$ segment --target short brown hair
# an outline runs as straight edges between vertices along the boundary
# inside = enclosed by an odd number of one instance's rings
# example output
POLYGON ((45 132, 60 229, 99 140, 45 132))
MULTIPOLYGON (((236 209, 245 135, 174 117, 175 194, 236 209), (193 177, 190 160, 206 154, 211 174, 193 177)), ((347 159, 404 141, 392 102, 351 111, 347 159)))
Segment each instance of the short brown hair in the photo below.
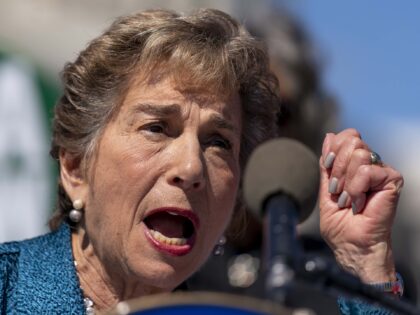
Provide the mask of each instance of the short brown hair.
MULTIPOLYGON (((227 95, 238 91, 241 97, 243 121, 240 158, 242 169, 250 153, 256 145, 276 134, 276 115, 279 108, 278 87, 277 79, 270 73, 268 58, 263 44, 249 35, 245 28, 227 14, 214 9, 201 9, 189 15, 181 15, 172 11, 160 10, 145 11, 119 18, 102 35, 95 39, 81 52, 76 61, 66 64, 62 73, 64 91, 55 109, 51 155, 58 160, 60 149, 69 152, 82 161, 89 160, 107 123, 117 111, 131 79, 135 73, 149 74, 157 69, 163 69, 184 86, 202 88, 216 95, 227 95)), ((72 209, 72 204, 63 187, 59 181, 57 210, 50 221, 50 227, 55 230, 72 209)))

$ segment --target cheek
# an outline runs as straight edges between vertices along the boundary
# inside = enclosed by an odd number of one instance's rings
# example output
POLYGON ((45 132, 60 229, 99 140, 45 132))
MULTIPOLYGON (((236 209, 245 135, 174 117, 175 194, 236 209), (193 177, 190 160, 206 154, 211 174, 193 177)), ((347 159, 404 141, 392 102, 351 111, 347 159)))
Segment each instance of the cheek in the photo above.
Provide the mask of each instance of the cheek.
POLYGON ((95 176, 108 179, 115 186, 115 183, 120 183, 119 187, 115 187, 117 189, 128 190, 131 186, 127 184, 133 184, 143 180, 148 177, 159 174, 160 167, 159 158, 160 148, 156 146, 145 144, 140 144, 135 141, 125 141, 124 145, 121 143, 109 149, 107 153, 103 155, 103 159, 99 159, 95 176))
POLYGON ((235 164, 232 165, 219 163, 220 164, 213 164, 213 167, 209 168, 209 178, 212 194, 215 200, 214 201, 217 205, 217 209, 225 209, 222 211, 217 211, 223 213, 223 215, 230 217, 230 213, 231 214, 235 205, 239 185, 239 181, 240 175, 239 166, 235 164))
POLYGON ((156 163, 150 157, 155 155, 156 150, 141 150, 136 146, 133 145, 128 148, 122 148, 117 145, 107 151, 107 154, 98 155, 98 158, 94 167, 95 171, 90 178, 90 203, 91 215, 97 223, 102 222, 105 224, 111 219, 118 222, 127 218, 136 219, 136 210, 140 201, 148 192, 153 186, 160 172, 160 165, 156 163))

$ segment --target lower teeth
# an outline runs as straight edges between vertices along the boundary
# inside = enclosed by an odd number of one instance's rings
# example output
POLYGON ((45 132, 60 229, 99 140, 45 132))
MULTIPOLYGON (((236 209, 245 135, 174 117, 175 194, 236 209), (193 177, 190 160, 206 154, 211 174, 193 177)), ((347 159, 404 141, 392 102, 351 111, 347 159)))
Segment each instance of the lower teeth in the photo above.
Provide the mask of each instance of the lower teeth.
POLYGON ((150 230, 150 234, 151 234, 153 238, 162 243, 169 245, 175 245, 179 246, 184 245, 187 243, 187 239, 185 238, 171 238, 164 235, 158 231, 154 230, 150 230))

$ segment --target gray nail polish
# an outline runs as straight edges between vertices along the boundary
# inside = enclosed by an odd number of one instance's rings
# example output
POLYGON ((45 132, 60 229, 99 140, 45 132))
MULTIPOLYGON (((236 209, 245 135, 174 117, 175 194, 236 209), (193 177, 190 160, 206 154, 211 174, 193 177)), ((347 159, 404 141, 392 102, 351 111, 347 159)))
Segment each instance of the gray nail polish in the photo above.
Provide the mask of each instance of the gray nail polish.
POLYGON ((330 151, 325 159, 324 163, 324 167, 328 169, 332 167, 334 161, 336 156, 335 153, 331 152, 330 151))
POLYGON ((363 208, 363 199, 357 198, 355 198, 352 202, 352 206, 353 214, 357 214, 361 212, 363 208))
POLYGON ((329 193, 333 194, 336 193, 338 185, 338 179, 336 177, 332 177, 329 183, 329 185, 328 189, 329 193))
POLYGON ((348 193, 345 191, 344 191, 340 194, 337 204, 339 208, 344 208, 346 206, 348 197, 348 193))
POLYGON ((358 212, 358 210, 355 202, 352 202, 351 207, 352 205, 352 211, 355 216, 358 212))

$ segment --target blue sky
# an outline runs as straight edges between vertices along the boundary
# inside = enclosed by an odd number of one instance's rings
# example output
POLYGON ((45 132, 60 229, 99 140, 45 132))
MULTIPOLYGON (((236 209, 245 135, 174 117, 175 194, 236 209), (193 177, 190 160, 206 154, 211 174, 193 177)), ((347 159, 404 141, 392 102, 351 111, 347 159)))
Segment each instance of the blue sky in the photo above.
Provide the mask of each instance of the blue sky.
POLYGON ((374 0, 364 1, 300 0, 294 1, 290 0, 282 2, 303 22, 326 61, 324 79, 325 83, 338 98, 342 110, 341 121, 343 127, 354 126, 364 132, 380 134, 385 125, 403 121, 415 125, 420 125, 420 78, 420 1, 386 1, 374 0))

